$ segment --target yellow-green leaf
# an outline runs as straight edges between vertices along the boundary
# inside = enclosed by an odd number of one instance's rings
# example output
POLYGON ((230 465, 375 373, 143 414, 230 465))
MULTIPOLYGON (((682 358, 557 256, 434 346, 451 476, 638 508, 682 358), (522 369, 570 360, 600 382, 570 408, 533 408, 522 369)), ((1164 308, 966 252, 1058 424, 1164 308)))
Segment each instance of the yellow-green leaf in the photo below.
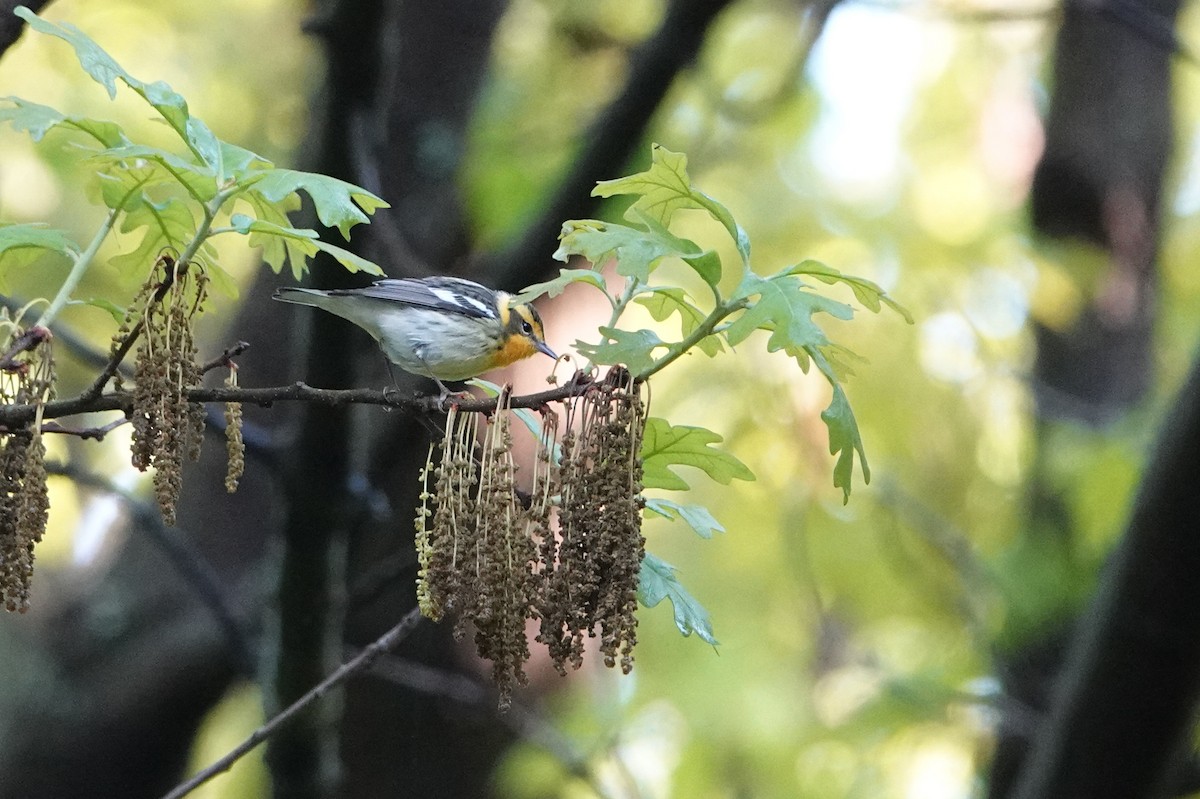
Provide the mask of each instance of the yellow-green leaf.
POLYGON ((647 420, 641 451, 643 466, 643 484, 645 488, 659 488, 671 490, 686 490, 690 485, 674 471, 672 467, 689 466, 702 470, 712 479, 723 484, 729 484, 733 479, 754 480, 754 476, 748 467, 731 454, 710 446, 723 440, 721 436, 705 428, 690 426, 673 426, 665 419, 652 417, 647 420))

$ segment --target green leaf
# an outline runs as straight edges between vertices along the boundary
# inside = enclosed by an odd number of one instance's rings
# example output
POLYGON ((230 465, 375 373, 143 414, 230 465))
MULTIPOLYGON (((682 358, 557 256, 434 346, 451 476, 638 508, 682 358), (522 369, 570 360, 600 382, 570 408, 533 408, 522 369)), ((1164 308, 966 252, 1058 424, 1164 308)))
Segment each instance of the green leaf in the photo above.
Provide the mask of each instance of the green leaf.
MULTIPOLYGON (((292 239, 276 236, 255 237, 255 243, 262 248, 262 257, 274 272, 280 273, 285 263, 290 263, 293 276, 297 281, 303 277, 309 254, 292 239)), ((285 228, 291 225, 286 213, 299 207, 301 201, 297 195, 292 195, 288 200, 277 203, 269 201, 257 194, 245 193, 237 198, 251 207, 257 220, 285 228)))
POLYGON ((700 604, 682 585, 676 577, 676 568, 647 551, 642 561, 639 578, 638 600, 644 607, 655 607, 665 598, 672 602, 675 625, 685 637, 695 632, 700 639, 715 647, 719 644, 714 634, 708 612, 700 604))
POLYGON ((665 419, 651 417, 647 421, 641 448, 641 458, 643 462, 643 484, 645 488, 658 488, 672 490, 686 490, 690 485, 670 467, 689 466, 700 469, 720 484, 729 484, 733 479, 754 480, 754 475, 742 462, 732 455, 709 446, 723 440, 721 436, 705 428, 689 426, 673 426, 665 419))
POLYGON ((330 255, 351 273, 360 272, 379 277, 386 277, 385 272, 375 263, 341 247, 317 239, 312 242, 317 249, 330 255))
MULTIPOLYGON (((362 271, 368 274, 384 276, 383 270, 372 262, 344 249, 319 240, 317 231, 310 229, 300 229, 249 217, 243 214, 233 214, 229 224, 235 232, 250 236, 250 246, 263 247, 265 255, 268 245, 273 240, 282 241, 292 265, 293 273, 301 276, 306 262, 320 250, 335 258, 350 272, 362 271)), ((271 264, 278 271, 282 264, 271 264)))
POLYGON ((95 307, 105 311, 111 315, 115 322, 119 324, 124 321, 126 312, 125 309, 106 299, 102 298, 90 298, 85 300, 72 300, 67 303, 70 305, 82 305, 95 307))
POLYGON ((847 320, 852 318, 853 310, 849 305, 827 298, 812 291, 798 278, 785 274, 764 278, 748 272, 731 299, 738 300, 749 300, 757 295, 757 300, 750 303, 745 312, 726 329, 726 337, 731 345, 737 345, 757 329, 771 331, 767 350, 774 352, 782 349, 798 358, 797 352, 826 345, 828 341, 824 333, 812 320, 812 315, 818 312, 825 312, 839 319, 847 320))
POLYGON ((0 122, 9 122, 16 131, 26 133, 35 141, 40 141, 51 129, 60 128, 77 131, 87 134, 105 147, 115 147, 127 144, 128 140, 118 124, 107 121, 65 115, 53 108, 35 103, 15 97, 0 98, 0 101, 10 105, 4 106, 0 105, 0 122))
MULTIPOLYGON (((552 257, 565 262, 573 255, 580 255, 596 266, 601 266, 610 259, 614 259, 619 274, 646 282, 658 261, 665 257, 682 255, 676 242, 634 227, 594 220, 574 220, 564 223, 560 237, 560 245, 552 257)), ((693 244, 691 250, 699 250, 693 244)))
POLYGON ((131 233, 145 227, 146 231, 136 249, 110 258, 110 265, 123 274, 135 276, 144 275, 164 250, 183 251, 196 233, 196 222, 191 205, 179 198, 168 198, 160 202, 153 201, 142 195, 125 203, 125 212, 120 228, 121 233, 131 233))
POLYGON ((203 265, 203 271, 209 279, 212 287, 223 295, 232 299, 237 299, 240 294, 240 287, 232 275, 218 264, 215 259, 206 259, 203 265))
POLYGON ((828 284, 842 283, 850 287, 857 301, 864 307, 877 314, 881 309, 881 304, 886 305, 901 316, 910 324, 915 323, 911 313, 887 294, 878 284, 864 278, 848 275, 815 260, 806 260, 785 270, 780 274, 797 275, 810 275, 828 284))
POLYGON ((807 370, 809 363, 815 363, 833 388, 833 400, 821 416, 829 430, 831 454, 838 455, 834 471, 834 484, 843 490, 844 501, 848 501, 855 450, 861 456, 864 479, 869 482, 869 471, 856 421, 840 383, 840 378, 849 368, 838 356, 849 351, 832 345, 812 319, 813 313, 824 312, 841 319, 851 319, 854 311, 850 306, 824 297, 812 291, 797 277, 785 271, 766 279, 748 272, 733 299, 759 298, 725 331, 729 344, 737 345, 756 329, 769 330, 768 351, 783 350, 798 361, 802 369, 807 370))
POLYGON ((240 182, 255 172, 274 167, 271 161, 247 149, 220 140, 221 160, 224 166, 226 178, 240 182))
POLYGON ((256 193, 270 202, 277 203, 302 189, 312 200, 319 219, 326 227, 336 227, 346 239, 350 238, 350 228, 355 224, 368 222, 368 215, 380 208, 390 207, 388 203, 367 190, 342 180, 313 173, 274 168, 263 170, 253 185, 250 193, 256 193))
POLYGON ((705 539, 710 539, 714 533, 722 533, 726 530, 712 515, 706 507, 699 505, 678 503, 664 498, 645 498, 645 510, 671 520, 681 519, 691 527, 696 534, 705 539))
POLYGON ((856 450, 859 455, 864 482, 870 483, 870 471, 857 423, 844 391, 835 381, 833 385, 833 397, 829 406, 820 414, 828 429, 830 454, 837 456, 834 471, 834 485, 843 490, 843 501, 847 503, 851 492, 854 455, 856 450))
POLYGON ((283 219, 284 223, 253 218, 243 214, 233 214, 229 225, 237 232, 250 237, 249 245, 262 248, 264 258, 275 272, 280 272, 285 259, 290 262, 293 274, 298 280, 302 277, 308 261, 317 251, 312 242, 319 236, 314 230, 293 228, 286 224, 286 216, 280 213, 279 217, 283 219))
POLYGON ((634 375, 648 368, 653 362, 653 349, 667 346, 654 331, 648 330, 629 331, 608 327, 601 327, 600 332, 607 340, 598 344, 593 344, 581 341, 575 343, 576 350, 595 364, 602 365, 624 364, 634 375))
MULTIPOLYGON (((664 321, 675 313, 679 314, 681 322, 681 333, 685 338, 689 335, 707 319, 707 315, 700 309, 691 303, 689 297, 681 287, 648 287, 648 291, 634 301, 647 308, 654 319, 660 322, 664 321)), ((696 346, 709 357, 714 356, 723 350, 720 338, 714 335, 703 338, 696 346)))
POLYGON ((220 142, 204 122, 198 118, 190 117, 186 120, 185 131, 186 138, 193 149, 218 177, 220 181, 224 182, 223 150, 220 142))
POLYGON ((652 162, 649 170, 622 178, 599 182, 592 195, 608 198, 617 195, 635 195, 639 197, 626 213, 626 218, 638 222, 642 213, 654 219, 663 227, 668 227, 675 211, 682 209, 702 209, 723 225, 735 243, 744 264, 749 264, 750 248, 748 236, 723 205, 711 197, 693 187, 687 172, 687 155, 670 151, 655 143, 652 147, 652 162))
POLYGON ((159 148, 144 145, 130 144, 106 149, 93 154, 92 160, 109 169, 110 175, 124 170, 133 173, 148 186, 164 183, 181 185, 197 202, 206 203, 216 195, 218 188, 217 174, 211 167, 187 159, 159 148))
POLYGON ((8 291, 7 276, 13 269, 30 264, 46 253, 55 253, 71 259, 80 252, 80 248, 61 230, 51 228, 41 223, 22 223, 20 224, 0 224, 0 291, 8 291))
POLYGON ((722 273, 722 265, 719 254, 714 251, 710 250, 694 256, 683 256, 683 260, 690 265, 709 286, 715 287, 719 284, 722 273))
POLYGON ((591 269, 576 269, 562 268, 558 277, 552 280, 531 285, 525 288, 512 299, 513 303, 525 303, 530 302, 544 295, 552 298, 560 295, 570 284, 580 282, 587 283, 599 289, 607 295, 607 287, 601 274, 591 269))
MULTIPOLYGON (((78 28, 67 23, 56 25, 37 16, 26 7, 20 6, 14 11, 33 30, 59 38, 71 45, 84 71, 107 90, 110 98, 115 98, 117 81, 123 82, 155 109, 175 132, 199 155, 206 158, 211 151, 201 130, 188 124, 191 119, 185 99, 164 82, 146 83, 135 78, 125 71, 118 62, 78 28)), ((214 170, 219 163, 207 162, 214 170)))

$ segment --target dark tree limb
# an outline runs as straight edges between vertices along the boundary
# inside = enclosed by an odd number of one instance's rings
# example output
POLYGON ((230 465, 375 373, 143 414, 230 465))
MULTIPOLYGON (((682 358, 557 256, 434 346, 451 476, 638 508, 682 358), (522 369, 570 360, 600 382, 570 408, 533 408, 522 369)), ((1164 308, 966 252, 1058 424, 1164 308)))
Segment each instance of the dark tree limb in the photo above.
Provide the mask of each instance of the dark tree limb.
POLYGON ((599 203, 590 193, 597 181, 617 175, 641 144, 647 127, 677 75, 694 61, 715 18, 730 4, 730 0, 671 0, 659 30, 636 49, 631 59, 627 81, 617 97, 602 111, 582 138, 583 147, 570 169, 534 220, 515 243, 503 252, 487 258, 479 269, 496 287, 517 288, 540 279, 544 275, 564 220, 588 216, 599 203))
MULTIPOLYGON (((245 387, 192 388, 186 391, 189 401, 201 403, 222 403, 235 402, 269 407, 278 402, 299 402, 331 408, 339 408, 357 404, 385 406, 415 415, 436 415, 444 413, 447 402, 466 412, 492 413, 496 408, 496 399, 468 397, 444 400, 436 396, 405 397, 394 389, 321 389, 298 382, 286 386, 253 388, 245 387)), ((43 407, 42 418, 48 420, 88 413, 119 411, 129 415, 133 408, 133 395, 125 391, 106 393, 94 399, 84 396, 48 403, 43 407)), ((579 371, 571 380, 562 386, 527 395, 511 397, 508 404, 513 408, 539 409, 551 403, 582 395, 595 383, 590 376, 579 371)), ((0 429, 21 427, 34 419, 38 406, 34 404, 0 404, 0 429)), ((64 429, 50 432, 71 433, 64 429)), ((86 437, 90 433, 75 433, 86 437)))
POLYGON ((1046 237, 1082 239, 1103 248, 1110 256, 1098 278, 1096 294, 1073 325, 1064 330, 1039 327, 1034 382, 1041 414, 1096 423, 1107 422, 1139 400, 1149 385, 1159 219, 1164 175, 1172 144, 1170 65, 1176 52, 1173 30, 1179 0, 1076 0, 1065 4, 1054 61, 1054 94, 1046 126, 1046 147, 1035 173, 1030 202, 1034 227, 1046 237))
MULTIPOLYGON (((1053 69, 1053 94, 1046 124, 1046 147, 1035 174, 1030 201, 1033 224, 1044 237, 1082 240, 1098 248, 1096 290, 1074 322, 1062 329, 1036 325, 1038 352, 1032 381, 1040 417, 1039 440, 1052 431, 1053 420, 1065 419, 1099 425, 1110 422, 1144 397, 1151 374, 1159 220, 1163 178, 1172 143, 1170 68, 1179 44, 1172 31, 1179 4, 1174 0, 1073 0, 1064 4, 1053 69)), ((1061 667, 1074 608, 1064 603, 1056 618, 1047 619, 1039 640, 1028 641, 997 664, 1006 692, 1039 709, 1046 708, 1054 677, 1061 667)), ((1038 547, 1065 548, 1079 531, 1055 478, 1038 457, 1029 480, 1031 491, 1028 533, 1038 547)), ((993 761, 988 795, 993 799, 1010 797, 1031 749, 1024 736, 1010 734, 1004 722, 993 761)))
POLYGON ((1196 575, 1200 573, 1200 542, 1195 523, 1200 517, 1200 460, 1200 362, 1197 358, 1187 382, 1166 416, 1154 454, 1143 477, 1125 534, 1101 580, 1099 591, 1082 619, 1061 674, 1048 721, 1038 733, 1013 795, 1017 799, 1149 799, 1167 796, 1190 747, 1190 731, 1200 697, 1200 595, 1196 588, 1196 575))
POLYGON ((38 14, 51 0, 3 0, 0 4, 0 55, 7 51, 19 38, 24 28, 24 22, 13 13, 18 5, 24 5, 38 14))

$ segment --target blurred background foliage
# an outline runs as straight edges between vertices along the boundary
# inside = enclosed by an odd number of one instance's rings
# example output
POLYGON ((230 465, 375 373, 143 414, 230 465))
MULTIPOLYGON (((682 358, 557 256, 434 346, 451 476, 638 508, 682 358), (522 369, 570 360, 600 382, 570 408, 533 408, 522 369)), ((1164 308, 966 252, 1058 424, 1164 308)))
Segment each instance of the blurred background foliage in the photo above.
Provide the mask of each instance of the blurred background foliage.
MULTIPOLYGON (((1057 625, 1086 598, 1121 526, 1164 400, 1178 386, 1196 342, 1200 293, 1200 166, 1197 125, 1200 72, 1181 60, 1174 69, 1178 150, 1164 204, 1153 396, 1118 422, 1101 429, 1036 421, 1028 378, 1033 358, 1032 320, 1053 328, 1069 323, 1090 295, 1096 252, 1035 241, 1024 207, 1042 136, 1038 119, 1056 17, 1044 4, 847 2, 836 8, 810 51, 811 20, 788 0, 744 0, 719 18, 695 68, 675 84, 653 125, 652 140, 688 154, 694 182, 727 205, 752 236, 755 266, 764 273, 809 257, 880 283, 916 315, 912 328, 889 314, 827 324, 832 337, 866 358, 847 387, 862 427, 874 479, 843 506, 833 488, 820 411, 828 400, 824 382, 752 347, 712 363, 698 354, 654 382, 654 414, 724 432, 727 447, 754 470, 758 482, 696 491, 729 531, 706 542, 658 519, 647 522, 648 548, 680 568, 683 581, 712 614, 720 651, 677 635, 666 606, 642 613, 636 670, 626 678, 592 666, 566 679, 538 679, 556 735, 597 766, 598 780, 612 796, 775 796, 955 799, 979 793, 1001 701, 992 658, 1057 625), (1069 532, 1028 529, 1031 474, 1063 496, 1069 532)), ((664 11, 660 0, 512 0, 495 43, 491 71, 459 173, 477 243, 495 248, 517 235, 624 77, 628 50, 655 29, 664 11)), ((317 49, 301 31, 305 9, 279 0, 189 3, 57 0, 45 14, 84 29, 137 76, 170 82, 219 135, 288 165, 306 128, 321 70, 317 49)), ((47 220, 85 240, 100 214, 78 191, 85 168, 69 148, 38 146, 8 130, 0 134, 0 215, 7 221, 47 220)), ((126 96, 114 107, 59 43, 28 36, 0 60, 0 93, 133 125, 147 114, 126 96)), ((71 580, 102 557, 104 524, 67 483, 57 482, 41 561, 71 580)), ((552 751, 532 740, 513 749, 494 777, 500 795, 521 799, 593 795, 552 751)), ((204 762, 256 723, 257 695, 243 685, 209 722, 195 761, 204 762)), ((120 432, 99 445, 53 439, 50 456, 85 458, 122 485, 136 486, 120 432)), ((47 296, 64 271, 55 264, 25 268, 13 290, 18 297, 47 296)), ((94 308, 76 308, 64 321, 103 348, 113 321, 94 308)), ((254 766, 241 766, 209 795, 260 795, 263 777, 254 766)), ((121 303, 132 287, 102 269, 86 289, 121 303)), ((248 281, 255 258, 230 250, 225 266, 248 281)), ((1196 5, 1190 4, 1178 29, 1184 41, 1200 36, 1196 5)), ((64 360, 65 386, 82 385, 89 372, 64 360)), ((224 311, 208 321, 212 347, 223 341, 224 311)), ((34 595, 55 590, 44 570, 34 595)))

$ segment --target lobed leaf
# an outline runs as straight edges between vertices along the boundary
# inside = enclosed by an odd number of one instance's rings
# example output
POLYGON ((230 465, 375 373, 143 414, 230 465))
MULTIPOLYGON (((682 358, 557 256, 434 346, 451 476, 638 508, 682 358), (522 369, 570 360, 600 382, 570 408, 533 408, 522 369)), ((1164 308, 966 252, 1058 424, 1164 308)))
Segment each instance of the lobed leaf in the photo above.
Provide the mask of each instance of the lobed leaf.
POLYGON ((712 479, 722 484, 729 484, 733 479, 754 480, 754 476, 748 467, 731 454, 714 448, 710 445, 723 440, 721 436, 705 428, 690 426, 673 426, 665 419, 652 417, 647 420, 640 453, 643 464, 643 487, 685 491, 690 485, 671 468, 677 466, 690 466, 702 470, 712 479))
POLYGON ((886 305, 901 316, 910 324, 915 323, 911 313, 887 294, 885 290, 877 284, 867 279, 846 274, 821 262, 809 259, 786 269, 780 274, 799 275, 810 275, 828 284, 842 283, 850 287, 857 301, 865 308, 877 314, 881 309, 881 304, 886 305))
POLYGON ((750 245, 748 236, 723 205, 703 192, 694 188, 687 172, 687 156, 670 151, 655 143, 652 147, 652 161, 649 169, 631 176, 599 182, 592 195, 608 198, 617 195, 634 195, 638 198, 625 214, 632 221, 640 221, 643 215, 653 218, 663 227, 668 227, 675 211, 682 209, 696 209, 706 211, 724 227, 734 241, 744 264, 749 265, 750 245))
POLYGON ((272 162, 252 151, 220 140, 221 160, 224 166, 225 175, 228 179, 240 182, 255 172, 274 167, 272 162))
POLYGON ((591 269, 578 269, 562 268, 558 277, 548 281, 531 285, 525 288, 512 299, 513 303, 525 303, 530 302, 544 295, 552 298, 560 295, 569 284, 581 282, 587 283, 599 289, 607 295, 607 287, 601 274, 591 269))
POLYGON ((375 263, 341 247, 317 239, 312 242, 317 249, 331 256, 341 264, 348 271, 352 273, 359 272, 379 277, 386 277, 385 272, 375 263))
POLYGON ((103 146, 109 148, 129 144, 128 140, 120 126, 113 122, 66 115, 51 107, 35 103, 16 97, 4 97, 0 101, 9 105, 0 105, 0 122, 9 122, 16 131, 27 133, 34 142, 39 141, 51 130, 57 128, 79 131, 90 136, 103 146))
POLYGON ((725 528, 715 519, 707 508, 701 505, 679 503, 663 498, 645 498, 645 511, 650 512, 673 521, 679 519, 688 524, 696 534, 705 539, 710 539, 714 533, 725 533, 725 528))
POLYGON ((196 221, 191 206, 181 199, 171 197, 157 203, 143 194, 126 201, 124 205, 125 213, 119 230, 123 233, 132 233, 145 227, 145 232, 137 248, 111 258, 109 264, 123 274, 129 276, 144 274, 164 250, 183 251, 196 233, 196 221))
POLYGON ((820 415, 828 429, 830 454, 838 456, 834 468, 834 486, 842 489, 844 503, 848 501, 851 492, 854 454, 857 450, 865 483, 870 483, 870 469, 865 455, 864 446, 858 426, 847 397, 839 384, 831 381, 833 389, 833 397, 830 404, 820 415))
POLYGON ((61 230, 51 228, 41 223, 21 223, 19 224, 0 224, 0 291, 8 291, 7 277, 11 270, 31 263, 46 253, 54 253, 72 259, 80 252, 80 248, 61 230))
POLYGON ((839 319, 847 320, 853 318, 853 309, 848 305, 828 298, 811 291, 803 282, 793 276, 781 273, 766 279, 748 271, 731 299, 749 301, 753 296, 759 299, 749 303, 743 314, 731 323, 725 332, 729 343, 735 345, 746 339, 753 331, 760 329, 769 331, 768 350, 773 352, 783 349, 791 354, 829 344, 825 334, 810 317, 817 312, 825 312, 839 319))
POLYGON ((598 267, 611 259, 615 260, 619 274, 647 283, 650 274, 661 259, 672 256, 680 257, 700 252, 697 246, 662 231, 666 235, 619 224, 590 220, 573 220, 565 223, 560 236, 560 245, 553 255, 555 259, 566 262, 571 255, 579 255, 598 267))
POLYGON ((368 215, 380 208, 390 207, 387 202, 365 189, 345 181, 319 174, 286 169, 270 168, 261 171, 250 191, 273 203, 277 203, 300 191, 304 191, 311 198, 320 221, 327 227, 336 227, 346 239, 350 238, 350 228, 356 224, 369 222, 368 215))
POLYGON ((576 340, 575 349, 594 364, 601 365, 610 365, 623 364, 634 374, 638 374, 654 363, 653 354, 654 349, 667 346, 654 331, 648 330, 629 331, 608 327, 600 327, 600 333, 608 340, 595 344, 576 340))
POLYGON ((195 154, 219 174, 219 159, 208 160, 220 150, 213 145, 215 139, 205 125, 193 123, 185 99, 163 81, 147 83, 137 79, 124 70, 117 61, 84 33, 69 23, 55 24, 39 17, 26 7, 18 6, 14 13, 26 22, 32 30, 64 40, 72 47, 84 71, 107 90, 110 98, 115 98, 118 80, 125 84, 154 108, 195 154))
POLYGON ((157 185, 181 185, 198 203, 206 203, 214 197, 218 190, 217 174, 208 166, 197 163, 156 147, 137 144, 126 144, 97 151, 90 159, 110 174, 127 171, 135 175, 137 180, 149 187, 157 185))
MULTIPOLYGON (((290 263, 293 277, 298 281, 303 277, 309 255, 295 240, 286 237, 274 236, 253 236, 252 244, 261 247, 263 259, 274 272, 280 273, 285 263, 290 263)), ((299 196, 293 195, 287 200, 277 203, 271 202, 254 193, 244 193, 237 198, 251 207, 258 221, 271 224, 281 228, 290 227, 287 211, 300 207, 299 196)), ((232 219, 238 219, 240 215, 235 214, 232 219)))
POLYGON ((349 271, 354 272, 362 271, 368 274, 384 276, 383 270, 372 262, 352 252, 320 240, 315 230, 295 228, 273 222, 253 218, 243 214, 234 214, 229 223, 234 231, 250 237, 250 245, 267 248, 266 242, 274 240, 283 243, 297 278, 301 277, 307 260, 320 251, 331 255, 349 271))
POLYGON ((714 646, 719 644, 714 635, 709 614, 703 607, 683 586, 676 577, 676 568, 648 552, 644 555, 639 574, 638 600, 644 607, 655 607, 665 598, 672 602, 675 625, 685 637, 695 632, 700 639, 714 646))
MULTIPOLYGON (((690 302, 690 298, 681 287, 647 287, 647 291, 633 301, 647 308, 653 318, 661 323, 677 312, 681 321, 681 331, 684 338, 689 335, 707 319, 707 314, 690 302)), ((721 339, 715 335, 702 338, 695 346, 711 358, 723 350, 721 339)))

